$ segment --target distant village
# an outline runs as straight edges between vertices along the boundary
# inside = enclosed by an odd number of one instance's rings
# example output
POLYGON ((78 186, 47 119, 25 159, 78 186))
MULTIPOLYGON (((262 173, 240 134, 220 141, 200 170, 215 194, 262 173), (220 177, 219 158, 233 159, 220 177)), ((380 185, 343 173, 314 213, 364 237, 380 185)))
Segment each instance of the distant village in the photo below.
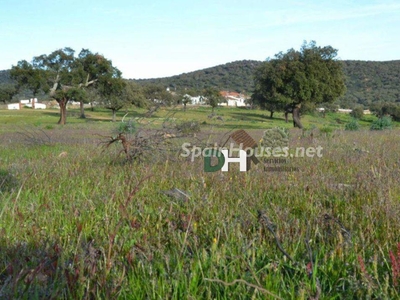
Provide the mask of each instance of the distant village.
MULTIPOLYGON (((224 91, 220 92, 225 101, 218 104, 220 106, 235 107, 245 107, 250 106, 247 102, 248 97, 241 93, 236 92, 224 91)), ((9 110, 17 110, 21 109, 25 107, 35 109, 46 109, 47 105, 43 103, 39 103, 37 98, 30 98, 32 99, 21 100, 17 103, 12 103, 7 105, 9 110)), ((183 96, 190 100, 188 105, 207 105, 207 99, 203 96, 192 96, 187 94, 183 96)), ((350 109, 342 109, 338 108, 337 112, 342 113, 350 113, 353 111, 350 109)), ((68 105, 79 105, 79 102, 70 101, 68 105)), ((324 112, 326 108, 319 107, 321 108, 317 108, 317 111, 324 112)), ((51 106, 51 108, 58 108, 58 104, 54 103, 51 106)), ((368 110, 364 110, 364 115, 372 113, 368 110)))

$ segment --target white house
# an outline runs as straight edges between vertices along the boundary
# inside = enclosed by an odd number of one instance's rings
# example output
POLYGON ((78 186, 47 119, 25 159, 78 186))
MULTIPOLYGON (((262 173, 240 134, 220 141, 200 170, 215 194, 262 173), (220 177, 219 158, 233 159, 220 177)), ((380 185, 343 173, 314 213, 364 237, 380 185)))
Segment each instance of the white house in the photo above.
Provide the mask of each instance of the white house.
POLYGON ((341 113, 351 113, 352 111, 352 109, 340 109, 339 107, 338 112, 341 113))
POLYGON ((199 96, 193 97, 187 94, 185 94, 184 97, 186 97, 190 99, 189 103, 187 104, 198 105, 202 105, 206 104, 205 99, 203 96, 199 96))
POLYGON ((34 109, 46 109, 46 105, 41 103, 38 103, 38 99, 36 98, 32 98, 28 100, 20 100, 19 103, 16 103, 8 104, 8 108, 9 110, 16 109, 20 109, 24 106, 30 107, 34 109))
POLYGON ((225 98, 226 102, 224 103, 220 103, 221 107, 222 106, 244 107, 247 106, 245 96, 240 93, 235 92, 221 91, 221 95, 225 98))
POLYGON ((10 110, 19 110, 20 108, 20 103, 12 103, 7 105, 9 111, 10 110))

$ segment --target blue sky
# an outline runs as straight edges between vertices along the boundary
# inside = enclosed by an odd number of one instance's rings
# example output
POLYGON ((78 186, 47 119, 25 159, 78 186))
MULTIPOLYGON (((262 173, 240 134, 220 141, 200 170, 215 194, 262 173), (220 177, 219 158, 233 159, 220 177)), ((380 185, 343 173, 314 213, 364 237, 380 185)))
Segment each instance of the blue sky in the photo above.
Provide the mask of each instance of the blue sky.
POLYGON ((47 0, 0 0, 0 70, 8 69, 22 59, 30 60, 37 55, 48 54, 57 49, 68 46, 79 52, 83 47, 102 54, 123 72, 123 78, 150 78, 170 76, 244 59, 263 60, 279 52, 292 48, 299 49, 304 40, 315 40, 319 46, 330 45, 339 50, 339 59, 384 61, 400 59, 400 1, 342 1, 312 1, 220 0, 168 0, 116 0, 112 1, 94 0, 67 1, 47 0))

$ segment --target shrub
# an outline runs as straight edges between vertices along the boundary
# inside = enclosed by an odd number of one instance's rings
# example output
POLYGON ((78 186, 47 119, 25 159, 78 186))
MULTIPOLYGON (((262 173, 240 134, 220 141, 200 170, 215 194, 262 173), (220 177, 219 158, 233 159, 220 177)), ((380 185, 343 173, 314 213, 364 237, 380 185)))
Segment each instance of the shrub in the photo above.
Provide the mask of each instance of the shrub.
POLYGON ((353 118, 357 119, 361 119, 363 116, 363 108, 360 106, 355 107, 353 110, 352 110, 350 114, 353 118))
POLYGON ((288 130, 284 128, 279 127, 275 127, 275 128, 265 130, 262 139, 262 145, 266 147, 279 147, 283 148, 284 147, 288 147, 289 141, 288 130))
POLYGON ((186 122, 181 122, 181 123, 176 125, 176 127, 177 131, 184 135, 188 135, 200 132, 200 123, 197 121, 184 121, 186 122))
POLYGON ((321 106, 325 108, 325 112, 337 112, 339 108, 340 107, 336 104, 330 103, 323 103, 325 104, 321 104, 323 105, 321 106))
POLYGON ((360 126, 357 120, 358 119, 353 118, 350 122, 345 125, 345 130, 350 131, 355 131, 359 130, 360 126))
POLYGON ((302 105, 300 110, 301 114, 306 115, 315 115, 316 113, 316 107, 314 103, 306 102, 303 104, 302 105))
POLYGON ((329 135, 333 132, 333 128, 328 126, 323 126, 325 127, 320 128, 320 132, 326 134, 324 135, 329 135))
POLYGON ((131 120, 127 121, 129 122, 122 122, 118 124, 117 129, 116 128, 117 133, 132 134, 136 131, 136 127, 135 123, 131 120))
POLYGON ((370 129, 373 130, 379 130, 390 129, 392 126, 392 121, 390 117, 384 116, 386 117, 382 117, 373 122, 370 129))

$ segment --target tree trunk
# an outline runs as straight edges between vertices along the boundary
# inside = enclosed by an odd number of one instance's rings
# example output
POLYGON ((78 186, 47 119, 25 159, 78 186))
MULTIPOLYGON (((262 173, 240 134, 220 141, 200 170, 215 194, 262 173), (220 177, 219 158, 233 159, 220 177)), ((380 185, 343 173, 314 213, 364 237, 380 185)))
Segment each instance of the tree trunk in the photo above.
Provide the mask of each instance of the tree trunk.
POLYGON ((285 122, 288 123, 288 116, 289 112, 285 111, 285 122))
POLYGON ((186 111, 186 103, 184 103, 184 111, 186 111))
POLYGON ((301 104, 299 104, 295 106, 293 110, 293 121, 294 127, 299 127, 297 128, 303 129, 303 125, 301 124, 300 117, 300 112, 301 104))
POLYGON ((274 111, 270 111, 270 119, 274 118, 273 117, 274 111))
POLYGON ((94 101, 90 102, 91 106, 91 110, 93 113, 94 109, 94 105, 93 102, 94 101))
POLYGON ((86 118, 84 110, 84 104, 82 100, 80 103, 80 115, 81 113, 80 118, 86 119, 84 118, 86 118))
POLYGON ((58 101, 58 102, 60 109, 60 118, 58 122, 58 124, 63 125, 67 124, 66 123, 66 119, 67 113, 66 108, 68 100, 64 98, 58 101))
POLYGON ((113 109, 112 112, 112 122, 115 122, 116 120, 116 110, 113 109))

